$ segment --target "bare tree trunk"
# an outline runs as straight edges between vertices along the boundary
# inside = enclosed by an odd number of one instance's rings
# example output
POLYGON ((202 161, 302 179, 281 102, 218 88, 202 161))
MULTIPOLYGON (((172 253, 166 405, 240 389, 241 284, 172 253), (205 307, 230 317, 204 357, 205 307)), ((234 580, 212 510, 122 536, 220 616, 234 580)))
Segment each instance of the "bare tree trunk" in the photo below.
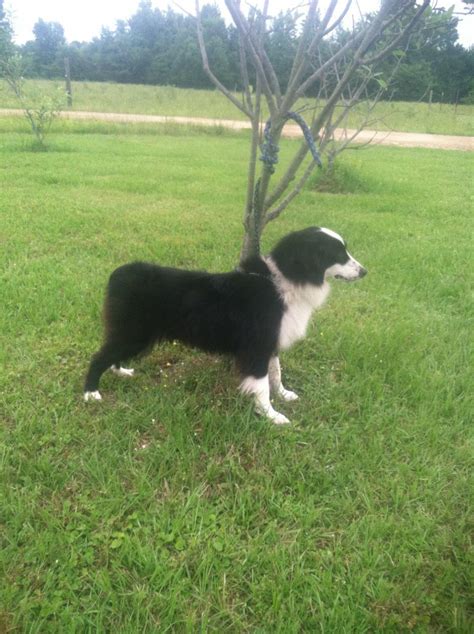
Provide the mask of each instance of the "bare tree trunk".
MULTIPOLYGON (((334 147, 333 132, 338 122, 347 121, 347 115, 367 88, 369 81, 377 77, 375 70, 378 63, 402 45, 429 5, 429 0, 423 0, 419 6, 415 0, 382 0, 378 13, 367 19, 362 18, 345 41, 330 47, 331 52, 323 62, 321 58, 321 43, 339 26, 349 10, 352 0, 346 0, 342 10, 336 14, 338 0, 330 0, 325 13, 318 17, 318 0, 308 0, 306 19, 303 23, 285 94, 281 90, 278 77, 265 50, 264 37, 268 23, 269 0, 264 0, 262 11, 252 21, 241 12, 240 0, 224 0, 238 32, 241 76, 243 92, 241 101, 222 84, 212 71, 209 65, 200 13, 199 0, 195 0, 198 40, 204 69, 211 81, 231 102, 250 119, 252 127, 244 218, 244 236, 240 257, 241 262, 248 257, 259 255, 261 236, 266 225, 278 217, 301 191, 314 168, 314 161, 304 164, 308 151, 306 141, 302 143, 286 170, 270 190, 278 146, 285 121, 298 99, 303 97, 318 82, 325 87, 326 101, 313 118, 311 129, 313 136, 319 138, 320 151, 327 149, 331 164, 339 152, 346 148, 363 127, 362 123, 354 135, 345 138, 338 148, 334 147), (261 140, 261 102, 264 98, 270 115, 271 148, 275 156, 265 158, 265 142, 263 146, 262 167, 257 157, 261 140), (251 91, 248 68, 249 64, 253 67, 257 80, 255 95, 251 91), (335 116, 335 108, 342 105, 342 113, 335 116), (336 80, 329 89, 328 77, 336 80), (352 85, 356 80, 358 84, 355 90, 352 85)), ((384 93, 380 89, 378 98, 384 93)))

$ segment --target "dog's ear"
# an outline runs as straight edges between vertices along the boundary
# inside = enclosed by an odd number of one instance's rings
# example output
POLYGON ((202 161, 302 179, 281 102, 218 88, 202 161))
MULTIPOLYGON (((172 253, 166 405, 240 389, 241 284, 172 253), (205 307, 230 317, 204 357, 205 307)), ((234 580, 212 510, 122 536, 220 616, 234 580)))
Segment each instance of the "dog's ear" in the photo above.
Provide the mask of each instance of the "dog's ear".
POLYGON ((317 285, 322 285, 324 281, 324 274, 323 259, 318 249, 312 240, 299 240, 297 244, 293 245, 289 248, 281 249, 276 249, 273 255, 280 270, 291 281, 298 284, 305 284, 309 283, 317 285))
POLYGON ((325 269, 321 252, 312 241, 311 241, 301 243, 299 251, 295 255, 298 261, 298 268, 301 270, 303 282, 309 282, 316 285, 322 285, 324 281, 324 275, 325 269))
POLYGON ((278 243, 270 254, 273 259, 284 276, 288 279, 297 284, 304 284, 311 283, 317 285, 323 284, 324 280, 324 275, 323 258, 320 252, 320 239, 318 227, 310 227, 310 228, 297 232, 292 233, 286 236, 278 243))

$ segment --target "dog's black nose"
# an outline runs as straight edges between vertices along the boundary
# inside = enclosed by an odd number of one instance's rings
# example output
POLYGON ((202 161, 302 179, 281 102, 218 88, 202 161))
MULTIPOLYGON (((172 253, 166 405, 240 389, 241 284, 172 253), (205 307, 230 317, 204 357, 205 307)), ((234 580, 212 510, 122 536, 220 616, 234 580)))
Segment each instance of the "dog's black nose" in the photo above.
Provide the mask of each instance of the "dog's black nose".
POLYGON ((359 277, 361 278, 367 275, 368 271, 364 268, 362 266, 359 273, 359 277))

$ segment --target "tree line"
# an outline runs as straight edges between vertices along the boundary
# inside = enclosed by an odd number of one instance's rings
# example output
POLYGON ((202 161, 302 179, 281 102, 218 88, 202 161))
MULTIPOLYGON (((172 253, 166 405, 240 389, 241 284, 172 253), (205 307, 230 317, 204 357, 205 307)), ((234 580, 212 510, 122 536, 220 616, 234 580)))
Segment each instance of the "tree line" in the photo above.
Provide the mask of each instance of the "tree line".
MULTIPOLYGON (((196 23, 193 17, 168 9, 164 11, 152 7, 151 0, 142 0, 130 19, 118 21, 114 29, 103 28, 100 35, 87 42, 66 42, 63 26, 56 22, 49 22, 39 19, 33 29, 34 38, 23 45, 15 47, 12 42, 12 30, 0 0, 0 59, 15 51, 20 53, 25 63, 25 74, 30 77, 56 79, 64 76, 64 57, 69 58, 72 79, 78 81, 105 81, 136 84, 171 85, 189 88, 211 88, 212 84, 203 70, 196 33, 196 23)), ((450 13, 430 10, 415 34, 399 49, 398 54, 403 57, 394 80, 390 85, 390 98, 397 100, 429 100, 453 103, 474 103, 474 48, 466 49, 458 43, 457 18, 450 13)), ((202 24, 210 63, 224 85, 230 90, 240 90, 242 82, 240 74, 238 37, 235 26, 226 24, 217 6, 209 5, 202 8, 202 24)), ((283 87, 291 71, 290 65, 300 37, 299 17, 296 11, 285 11, 274 17, 266 34, 265 48, 283 87)), ((336 46, 349 37, 350 32, 340 26, 328 42, 317 51, 318 62, 330 56, 331 46, 336 46)), ((392 73, 393 57, 381 66, 377 87, 392 73)))

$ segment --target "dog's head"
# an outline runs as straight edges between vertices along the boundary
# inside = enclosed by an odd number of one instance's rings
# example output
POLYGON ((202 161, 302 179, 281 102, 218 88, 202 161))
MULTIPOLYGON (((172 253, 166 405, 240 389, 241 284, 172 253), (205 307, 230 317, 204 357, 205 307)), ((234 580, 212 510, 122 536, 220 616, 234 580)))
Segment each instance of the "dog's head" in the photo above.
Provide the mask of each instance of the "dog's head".
POLYGON ((331 230, 318 227, 309 227, 309 228, 289 234, 282 239, 271 252, 271 256, 285 277, 295 283, 321 285, 329 278, 333 278, 352 281, 362 278, 367 274, 367 270, 348 253, 346 243, 340 235, 331 230))

